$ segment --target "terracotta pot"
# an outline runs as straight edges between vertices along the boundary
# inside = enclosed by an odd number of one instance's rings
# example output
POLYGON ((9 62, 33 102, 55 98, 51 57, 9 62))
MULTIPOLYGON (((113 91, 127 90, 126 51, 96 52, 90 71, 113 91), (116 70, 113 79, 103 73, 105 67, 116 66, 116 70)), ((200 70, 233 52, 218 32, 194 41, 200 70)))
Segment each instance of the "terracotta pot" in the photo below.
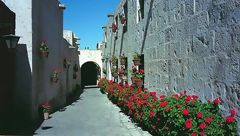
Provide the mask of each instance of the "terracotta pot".
POLYGON ((125 24, 126 23, 126 19, 127 18, 123 17, 121 19, 121 24, 125 24))
POLYGON ((131 77, 132 84, 135 84, 136 78, 135 77, 131 77))
POLYGON ((48 112, 44 112, 44 120, 47 120, 49 117, 49 113, 48 112))
POLYGON ((133 62, 135 66, 139 66, 141 63, 140 64, 140 59, 133 59, 133 62))
POLYGON ((135 79, 135 83, 137 87, 142 87, 143 83, 143 80, 137 79, 135 79))
POLYGON ((40 56, 42 57, 46 57, 47 59, 49 52, 47 51, 40 51, 40 56))
POLYGON ((57 83, 58 82, 58 78, 56 77, 51 77, 51 81, 54 83, 57 83))

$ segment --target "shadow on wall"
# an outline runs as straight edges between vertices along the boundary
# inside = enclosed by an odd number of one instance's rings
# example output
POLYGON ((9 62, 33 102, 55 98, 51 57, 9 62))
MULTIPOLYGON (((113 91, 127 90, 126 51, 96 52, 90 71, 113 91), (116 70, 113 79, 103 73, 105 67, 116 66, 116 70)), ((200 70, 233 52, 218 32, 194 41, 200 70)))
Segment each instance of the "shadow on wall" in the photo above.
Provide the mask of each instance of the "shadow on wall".
MULTIPOLYGON (((31 116, 31 83, 32 79, 31 72, 27 52, 26 45, 19 45, 15 51, 11 51, 3 47, 7 46, 1 46, 0 52, 2 61, 1 70, 0 69, 1 75, 1 85, 2 83, 0 95, 1 97, 0 107, 1 105, 0 118, 1 121, 0 126, 0 134, 32 134, 34 129, 32 125, 31 116)), ((1 45, 4 45, 3 41, 1 41, 1 45)))
POLYGON ((82 86, 95 85, 97 84, 97 80, 100 75, 100 68, 96 63, 92 62, 87 62, 83 64, 81 68, 81 78, 82 86))

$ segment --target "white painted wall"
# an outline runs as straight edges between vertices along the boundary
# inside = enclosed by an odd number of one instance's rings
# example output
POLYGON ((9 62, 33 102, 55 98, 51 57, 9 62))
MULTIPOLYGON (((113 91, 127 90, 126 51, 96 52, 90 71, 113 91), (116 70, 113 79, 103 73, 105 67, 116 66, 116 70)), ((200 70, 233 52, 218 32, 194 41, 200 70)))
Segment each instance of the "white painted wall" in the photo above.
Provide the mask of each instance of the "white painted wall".
POLYGON ((91 61, 96 63, 101 69, 102 72, 102 59, 101 61, 102 57, 102 51, 100 50, 80 50, 79 60, 80 62, 80 66, 81 68, 83 64, 87 62, 90 62, 91 61))
POLYGON ((17 57, 16 61, 16 86, 19 88, 16 88, 16 105, 18 101, 17 107, 24 109, 20 106, 27 106, 26 110, 29 110, 30 116, 27 117, 34 121, 39 119, 39 106, 43 103, 49 101, 52 107, 52 109, 56 109, 65 106, 66 101, 66 97, 72 90, 76 85, 76 84, 80 84, 80 66, 78 73, 77 71, 78 77, 77 79, 73 79, 73 67, 75 63, 79 65, 78 51, 75 49, 69 49, 70 44, 63 39, 63 9, 59 8, 59 0, 21 0, 21 3, 17 0, 4 0, 5 4, 16 14, 16 35, 22 36, 19 42, 27 45, 19 49, 16 56, 17 57), (41 58, 39 55, 39 45, 45 39, 49 48, 49 54, 48 58, 41 58), (52 83, 50 79, 52 74, 55 69, 59 72, 59 81, 56 83, 52 83), (64 57, 70 59, 72 63, 69 69, 64 69, 63 64, 64 57), (24 64, 24 68, 20 65, 24 64), (28 69, 26 68, 31 67, 28 69))
POLYGON ((32 69, 32 32, 32 17, 31 19, 32 13, 32 0, 21 0, 21 2, 18 1, 20 0, 2 0, 8 7, 11 10, 16 13, 16 25, 15 34, 21 37, 19 41, 19 44, 26 44, 27 49, 28 53, 28 56, 31 69, 32 69))

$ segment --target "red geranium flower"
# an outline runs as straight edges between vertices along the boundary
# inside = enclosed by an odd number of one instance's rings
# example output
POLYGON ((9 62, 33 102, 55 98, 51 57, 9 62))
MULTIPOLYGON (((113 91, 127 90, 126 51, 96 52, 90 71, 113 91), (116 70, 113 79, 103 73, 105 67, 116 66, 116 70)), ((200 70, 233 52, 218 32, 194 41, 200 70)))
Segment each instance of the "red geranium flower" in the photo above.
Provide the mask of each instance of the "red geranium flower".
POLYGON ((160 97, 160 101, 161 100, 166 97, 165 95, 161 95, 160 97))
POLYGON ((197 115, 198 118, 202 118, 202 113, 200 112, 198 112, 197 115))
POLYGON ((219 98, 217 98, 213 101, 215 105, 218 105, 220 102, 219 98))
POLYGON ((235 120, 234 117, 230 116, 229 116, 226 117, 226 122, 229 123, 235 122, 233 121, 235 120))
POLYGON ((203 130, 200 134, 200 136, 205 136, 205 132, 204 134, 203 130))
POLYGON ((157 118, 157 122, 160 122, 160 118, 157 118))
POLYGON ((192 121, 193 120, 189 119, 185 121, 185 126, 188 130, 189 129, 192 127, 192 121))
POLYGON ((178 106, 177 104, 177 108, 180 108, 181 107, 180 103, 178 106))
POLYGON ((192 95, 193 100, 194 99, 198 99, 199 97, 196 95, 192 95))
POLYGON ((193 136, 197 136, 197 134, 198 133, 194 132, 190 135, 193 136))
POLYGON ((151 97, 152 96, 155 96, 156 94, 156 92, 152 91, 154 92, 150 92, 151 97))
POLYGON ((187 91, 185 88, 184 91, 185 96, 187 91))
POLYGON ((233 109, 232 109, 228 111, 232 114, 230 115, 234 117, 236 115, 236 111, 233 109))
POLYGON ((204 129, 206 128, 206 124, 205 123, 201 123, 199 126, 199 128, 204 129))
POLYGON ((156 114, 155 113, 154 111, 150 111, 149 113, 149 117, 152 118, 154 118, 152 117, 156 114))
POLYGON ((154 125, 151 127, 154 129, 156 129, 156 126, 154 125))
POLYGON ((164 107, 169 103, 166 101, 162 102, 158 105, 161 107, 164 107))
POLYGON ((189 110, 187 109, 183 109, 182 112, 183 115, 188 115, 189 114, 189 110))
POLYGON ((148 98, 148 95, 146 94, 142 94, 142 97, 146 99, 148 98))
POLYGON ((186 96, 186 101, 189 101, 193 98, 189 95, 186 96))
POLYGON ((211 123, 212 119, 213 118, 205 118, 205 122, 209 124, 211 123))

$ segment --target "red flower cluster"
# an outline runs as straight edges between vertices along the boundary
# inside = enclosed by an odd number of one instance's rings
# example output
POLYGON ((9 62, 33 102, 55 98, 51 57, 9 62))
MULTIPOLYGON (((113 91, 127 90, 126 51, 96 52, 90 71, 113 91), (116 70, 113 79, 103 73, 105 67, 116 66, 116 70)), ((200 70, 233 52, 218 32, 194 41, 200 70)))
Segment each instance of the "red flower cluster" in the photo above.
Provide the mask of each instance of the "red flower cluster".
POLYGON ((188 115, 189 114, 189 110, 187 109, 183 109, 182 112, 183 115, 188 115))
POLYGON ((189 119, 185 121, 185 126, 188 130, 189 129, 192 127, 192 121, 193 120, 189 119))
POLYGON ((235 117, 237 113, 232 109, 229 111, 231 114, 225 118, 220 114, 218 106, 220 102, 219 98, 216 99, 203 104, 201 100, 198 99, 198 96, 194 95, 189 95, 185 89, 181 94, 175 94, 170 96, 160 95, 159 97, 155 91, 148 92, 147 88, 134 88, 128 85, 121 86, 117 83, 113 83, 112 81, 107 82, 107 84, 101 83, 100 88, 105 88, 109 99, 114 103, 121 107, 121 109, 130 115, 137 122, 146 126, 150 131, 155 133, 158 135, 166 135, 170 133, 180 135, 190 135, 195 136, 199 135, 202 136, 209 135, 217 133, 216 135, 226 135, 230 133, 235 133, 236 123, 235 117), (224 134, 219 133, 224 131, 224 134), (182 131, 179 134, 178 131, 182 131), (218 129, 219 131, 214 130, 218 129))

